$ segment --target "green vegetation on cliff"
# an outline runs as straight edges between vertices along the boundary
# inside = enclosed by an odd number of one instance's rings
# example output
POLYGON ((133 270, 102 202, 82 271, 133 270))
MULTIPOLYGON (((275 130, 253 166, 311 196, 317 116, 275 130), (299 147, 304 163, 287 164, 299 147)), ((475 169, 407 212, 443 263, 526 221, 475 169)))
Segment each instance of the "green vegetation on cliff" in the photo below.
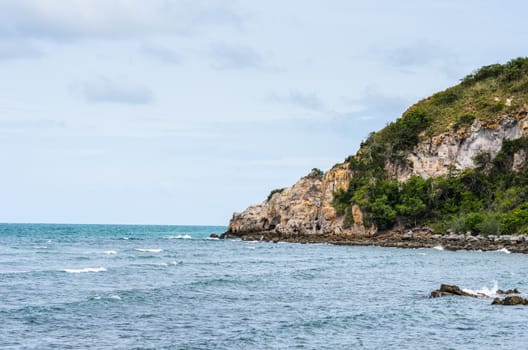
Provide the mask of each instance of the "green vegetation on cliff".
POLYGON ((490 121, 499 114, 514 113, 524 105, 528 99, 528 58, 517 58, 503 65, 497 64, 486 66, 465 77, 460 84, 437 93, 419 102, 409 109, 419 108, 431 118, 431 122, 425 134, 433 135, 451 128, 457 130, 463 126, 470 125, 474 118, 484 121, 490 121))
POLYGON ((471 231, 486 234, 512 234, 528 232, 528 168, 515 172, 512 168, 514 154, 522 150, 528 154, 528 138, 524 137, 516 140, 504 140, 501 150, 495 158, 486 153, 477 154, 474 159, 477 168, 458 172, 454 170, 447 176, 425 179, 414 176, 402 184, 390 178, 385 170, 387 164, 406 166, 407 154, 423 139, 451 129, 457 130, 470 126, 476 119, 489 123, 499 115, 517 113, 528 100, 528 58, 519 58, 502 65, 497 64, 484 67, 463 79, 460 84, 438 93, 413 105, 397 120, 378 132, 372 134, 363 142, 357 155, 346 158, 353 174, 348 189, 336 192, 332 203, 338 214, 345 216, 345 225, 352 225, 351 204, 357 204, 364 210, 366 225, 375 224, 380 230, 429 225, 439 232, 444 232, 449 229, 459 232, 471 231))

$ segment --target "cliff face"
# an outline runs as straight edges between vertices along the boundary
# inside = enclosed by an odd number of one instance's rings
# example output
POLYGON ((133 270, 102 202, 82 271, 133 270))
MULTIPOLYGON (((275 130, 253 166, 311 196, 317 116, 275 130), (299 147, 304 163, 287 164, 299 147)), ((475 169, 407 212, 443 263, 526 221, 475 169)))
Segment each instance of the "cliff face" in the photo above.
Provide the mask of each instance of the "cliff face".
POLYGON ((321 177, 313 172, 302 178, 292 186, 272 195, 270 199, 260 204, 251 206, 241 213, 234 213, 228 228, 228 233, 237 234, 267 232, 277 233, 286 236, 312 234, 332 234, 342 232, 343 218, 338 218, 334 209, 331 205, 334 192, 341 188, 345 189, 350 180, 351 174, 346 164, 338 164, 321 177))
MULTIPOLYGON (((448 175, 450 171, 462 170, 475 167, 474 158, 479 153, 490 153, 491 159, 495 157, 501 148, 504 139, 512 140, 528 134, 528 112, 524 110, 514 115, 507 115, 499 116, 491 122, 483 122, 477 119, 469 126, 456 131, 451 130, 432 137, 421 142, 407 156, 408 166, 396 166, 392 164, 386 164, 386 169, 391 177, 400 181, 406 181, 412 174, 425 178, 448 175)), ((517 154, 517 167, 522 167, 526 155, 517 154)))
MULTIPOLYGON (((260 204, 251 206, 240 213, 234 213, 228 227, 228 234, 238 235, 266 233, 280 237, 289 237, 299 235, 369 235, 377 231, 375 227, 366 227, 363 223, 363 212, 356 204, 351 207, 353 222, 350 228, 344 229, 344 217, 336 215, 336 211, 331 204, 335 192, 339 189, 346 189, 353 175, 347 163, 341 163, 329 170, 322 178, 314 173, 302 178, 292 186, 274 194, 271 198, 260 204)), ((475 167, 474 158, 478 153, 487 152, 493 157, 497 155, 504 139, 515 139, 528 134, 528 109, 515 114, 498 116, 493 122, 483 122, 477 119, 470 125, 456 131, 450 130, 429 138, 423 137, 421 142, 410 152, 406 155, 407 163, 397 165, 387 162, 385 169, 390 177, 399 181, 405 181, 413 174, 424 178, 447 175, 451 171, 475 167)), ((520 168, 527 163, 527 155, 521 150, 514 157, 513 168, 520 168)))

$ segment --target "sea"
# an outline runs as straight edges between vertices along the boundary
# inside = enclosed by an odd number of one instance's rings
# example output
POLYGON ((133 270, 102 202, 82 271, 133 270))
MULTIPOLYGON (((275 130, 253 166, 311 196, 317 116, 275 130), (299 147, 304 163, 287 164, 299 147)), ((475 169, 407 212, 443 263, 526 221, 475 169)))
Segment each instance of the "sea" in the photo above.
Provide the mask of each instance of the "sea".
POLYGON ((259 242, 209 239, 211 233, 221 234, 226 227, 195 226, 63 225, 41 224, 0 224, 0 349, 311 349, 526 349, 528 342, 528 306, 492 306, 491 302, 498 289, 516 288, 528 293, 528 256, 508 252, 446 251, 439 247, 435 249, 409 249, 259 242), (488 294, 488 298, 447 297, 431 299, 428 294, 443 283, 455 284, 467 290, 488 294))

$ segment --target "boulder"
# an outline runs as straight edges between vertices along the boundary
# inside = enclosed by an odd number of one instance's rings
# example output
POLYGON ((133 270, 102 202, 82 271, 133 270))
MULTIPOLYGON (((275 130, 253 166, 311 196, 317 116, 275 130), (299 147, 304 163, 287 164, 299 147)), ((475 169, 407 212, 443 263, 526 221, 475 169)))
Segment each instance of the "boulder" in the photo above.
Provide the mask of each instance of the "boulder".
POLYGON ((455 295, 473 297, 477 297, 477 295, 465 292, 457 286, 456 285, 452 285, 442 284, 438 290, 433 290, 435 291, 431 292, 430 297, 434 298, 439 297, 455 295))
POLYGON ((516 289, 510 289, 503 291, 505 290, 498 289, 496 293, 499 294, 520 294, 520 292, 519 290, 515 288, 516 289))
POLYGON ((528 299, 523 298, 519 296, 508 296, 501 300, 500 298, 496 298, 493 300, 492 305, 504 305, 508 306, 515 305, 528 305, 528 299))

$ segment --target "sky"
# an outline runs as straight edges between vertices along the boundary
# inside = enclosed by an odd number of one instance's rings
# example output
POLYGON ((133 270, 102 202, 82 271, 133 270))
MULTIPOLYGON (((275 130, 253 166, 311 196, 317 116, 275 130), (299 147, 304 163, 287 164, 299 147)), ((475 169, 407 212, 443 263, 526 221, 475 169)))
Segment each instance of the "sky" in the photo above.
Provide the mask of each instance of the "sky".
POLYGON ((0 0, 0 181, 0 222, 159 224, 226 225, 234 212, 263 201, 272 189, 290 186, 314 167, 326 170, 356 152, 362 139, 398 117, 412 103, 458 83, 461 78, 483 65, 502 63, 519 56, 527 56, 528 28, 524 23, 528 5, 525 1, 328 0, 324 1, 298 0, 277 1, 193 0, 0 0))

